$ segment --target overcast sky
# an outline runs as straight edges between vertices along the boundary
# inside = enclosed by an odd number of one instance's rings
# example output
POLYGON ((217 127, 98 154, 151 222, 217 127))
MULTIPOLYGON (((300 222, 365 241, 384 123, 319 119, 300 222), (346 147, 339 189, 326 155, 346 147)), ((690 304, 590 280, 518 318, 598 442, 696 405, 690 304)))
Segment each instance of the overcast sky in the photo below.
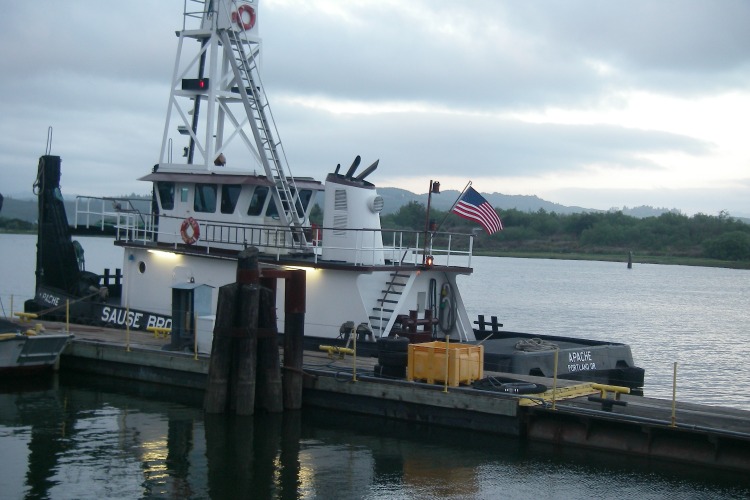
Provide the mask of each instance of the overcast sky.
MULTIPOLYGON (((339 163, 346 165, 359 153, 365 166, 380 158, 379 170, 367 179, 377 184, 426 193, 430 179, 439 180, 444 188, 460 189, 471 179, 477 191, 538 196, 557 203, 600 209, 648 205, 716 215, 723 209, 735 216, 750 216, 750 2, 744 0, 544 1, 448 0, 261 0, 258 23, 263 42, 263 79, 293 174, 322 178, 339 163)), ((63 157, 63 194, 106 195, 149 194, 151 185, 136 180, 157 164, 177 40, 173 32, 182 26, 183 0, 130 0, 122 2, 38 0, 27 2, 5 1, 0 16, 0 55, 3 89, 0 93, 0 192, 9 197, 31 192, 39 156, 45 153, 48 127, 53 126, 52 153, 63 157)))

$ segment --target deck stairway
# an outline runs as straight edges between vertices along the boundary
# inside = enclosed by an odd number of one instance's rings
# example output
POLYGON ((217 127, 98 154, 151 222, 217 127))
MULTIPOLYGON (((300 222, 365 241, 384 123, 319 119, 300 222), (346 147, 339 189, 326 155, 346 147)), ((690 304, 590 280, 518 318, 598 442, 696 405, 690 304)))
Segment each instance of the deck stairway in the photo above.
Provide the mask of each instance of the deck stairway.
POLYGON ((376 300, 377 304, 372 310, 372 315, 369 316, 371 327, 375 336, 380 337, 388 335, 395 321, 396 317, 395 311, 399 311, 406 295, 414 282, 416 276, 416 272, 409 272, 397 271, 389 274, 388 280, 384 286, 381 297, 376 300))

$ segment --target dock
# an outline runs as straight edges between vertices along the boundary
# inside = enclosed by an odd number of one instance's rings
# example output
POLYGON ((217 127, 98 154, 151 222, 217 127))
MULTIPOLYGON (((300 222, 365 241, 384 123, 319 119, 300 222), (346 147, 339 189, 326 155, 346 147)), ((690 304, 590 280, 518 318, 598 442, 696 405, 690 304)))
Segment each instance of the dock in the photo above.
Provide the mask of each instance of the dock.
MULTIPOLYGON (((306 350, 304 354, 303 403, 308 406, 516 437, 527 441, 550 443, 563 448, 590 449, 660 461, 675 462, 741 472, 750 472, 750 411, 677 402, 673 411, 671 401, 609 391, 597 384, 512 375, 517 379, 557 388, 541 394, 521 395, 475 389, 471 386, 446 387, 442 384, 374 376, 375 357, 342 355, 324 350, 306 350)), ((206 388, 209 360, 208 355, 164 350, 169 341, 157 333, 106 329, 76 325, 69 331, 75 336, 61 356, 60 369, 200 390, 206 388)), ((65 324, 45 322, 47 332, 65 331, 65 324)), ((501 373, 485 372, 484 376, 509 376, 501 373)))

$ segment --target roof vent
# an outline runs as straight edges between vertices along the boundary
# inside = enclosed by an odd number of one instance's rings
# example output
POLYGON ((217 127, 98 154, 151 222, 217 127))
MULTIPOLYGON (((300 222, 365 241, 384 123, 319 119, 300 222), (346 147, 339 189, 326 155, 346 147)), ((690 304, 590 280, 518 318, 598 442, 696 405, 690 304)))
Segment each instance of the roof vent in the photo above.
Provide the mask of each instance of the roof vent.
POLYGON ((369 199, 368 204, 370 210, 374 213, 378 213, 382 211, 384 207, 384 201, 382 196, 377 195, 369 199))

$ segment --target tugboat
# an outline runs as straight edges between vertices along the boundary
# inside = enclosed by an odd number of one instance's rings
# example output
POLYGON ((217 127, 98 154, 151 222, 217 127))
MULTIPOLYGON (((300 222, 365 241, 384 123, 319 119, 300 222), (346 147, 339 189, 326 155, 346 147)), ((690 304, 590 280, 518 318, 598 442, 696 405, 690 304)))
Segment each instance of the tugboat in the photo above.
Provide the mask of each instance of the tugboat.
MULTIPOLYGON (((473 235, 424 231, 382 230, 379 217, 385 203, 369 179, 378 167, 378 159, 359 172, 361 159, 358 155, 348 168, 337 165, 323 182, 291 174, 259 73, 260 47, 258 1, 215 0, 187 2, 178 44, 159 162, 141 180, 152 183, 153 198, 145 207, 126 199, 79 197, 76 201, 76 227, 111 229, 115 234, 114 244, 123 249, 123 268, 100 275, 83 270, 81 246, 73 242, 59 189, 61 158, 47 154, 40 159, 36 186, 39 194, 39 227, 35 298, 26 303, 26 310, 48 317, 61 317, 59 305, 69 300, 70 321, 118 328, 171 330, 168 348, 210 352, 218 287, 235 281, 238 254, 247 247, 257 247, 262 270, 302 269, 306 271, 305 336, 313 341, 348 343, 355 335, 360 349, 376 345, 380 339, 399 337, 414 343, 445 339, 467 343, 483 342, 486 369, 552 377, 554 352, 560 353, 558 376, 635 387, 643 386, 643 370, 635 366, 628 345, 503 331, 496 319, 471 322, 455 278, 471 274, 473 235), (320 193, 324 194, 322 227, 310 223, 311 212, 320 193), (180 144, 179 161, 172 155, 173 144, 180 144)), ((279 311, 283 310, 284 280, 276 282, 279 311)), ((278 331, 284 332, 284 317, 277 320, 278 331)))

